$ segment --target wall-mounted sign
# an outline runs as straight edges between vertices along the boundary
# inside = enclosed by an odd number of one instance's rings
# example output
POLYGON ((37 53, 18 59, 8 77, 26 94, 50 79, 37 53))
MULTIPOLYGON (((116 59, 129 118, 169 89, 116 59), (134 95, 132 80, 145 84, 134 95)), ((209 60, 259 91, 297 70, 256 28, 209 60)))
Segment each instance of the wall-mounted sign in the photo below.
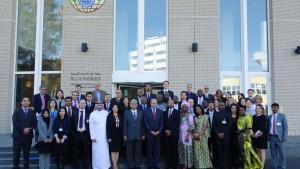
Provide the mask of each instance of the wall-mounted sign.
POLYGON ((93 12, 100 8, 103 4, 105 0, 70 0, 70 2, 75 9, 79 11, 84 13, 88 13, 93 12))

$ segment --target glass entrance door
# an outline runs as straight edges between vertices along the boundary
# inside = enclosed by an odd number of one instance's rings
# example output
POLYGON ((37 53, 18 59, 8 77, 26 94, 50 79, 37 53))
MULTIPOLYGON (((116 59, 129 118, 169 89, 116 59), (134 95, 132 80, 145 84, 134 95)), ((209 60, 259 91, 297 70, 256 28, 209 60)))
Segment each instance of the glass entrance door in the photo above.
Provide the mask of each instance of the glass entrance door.
MULTIPOLYGON (((124 83, 120 84, 117 84, 117 89, 121 89, 123 93, 123 96, 125 96, 129 97, 129 99, 133 98, 137 96, 137 90, 140 88, 144 89, 145 85, 145 83, 124 83)), ((152 89, 152 93, 157 94, 159 90, 161 90, 163 88, 162 84, 155 83, 151 83, 152 89)))

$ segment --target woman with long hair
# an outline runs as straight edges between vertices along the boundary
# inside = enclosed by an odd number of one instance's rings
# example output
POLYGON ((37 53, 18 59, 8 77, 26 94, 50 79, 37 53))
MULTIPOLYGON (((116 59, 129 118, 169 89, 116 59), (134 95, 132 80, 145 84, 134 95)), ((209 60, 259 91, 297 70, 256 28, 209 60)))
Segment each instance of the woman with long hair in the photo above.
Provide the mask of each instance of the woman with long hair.
POLYGON ((253 116, 253 124, 252 128, 253 132, 252 138, 253 136, 253 146, 256 150, 259 157, 261 161, 263 166, 262 169, 264 166, 264 165, 266 158, 267 140, 268 135, 267 124, 267 116, 265 115, 265 111, 263 106, 261 104, 257 104, 259 105, 256 105, 256 115, 253 116))
POLYGON ((48 104, 48 108, 51 119, 55 120, 57 116, 58 112, 58 110, 57 101, 55 99, 51 99, 48 104))
POLYGON ((109 147, 112 163, 112 169, 118 169, 118 164, 117 166, 119 156, 119 152, 120 154, 122 148, 123 128, 123 120, 119 114, 118 111, 119 109, 117 105, 113 105, 112 107, 112 111, 107 117, 106 126, 107 140, 108 138, 109 147))
POLYGON ((55 95, 55 98, 57 102, 57 107, 60 108, 65 106, 64 94, 63 90, 59 89, 59 91, 58 89, 55 95))
POLYGON ((53 130, 55 146, 54 148, 55 150, 55 158, 57 169, 64 169, 64 168, 66 161, 66 154, 68 146, 68 140, 70 133, 70 122, 68 117, 66 113, 66 109, 63 107, 62 107, 58 109, 58 115, 53 124, 53 130))

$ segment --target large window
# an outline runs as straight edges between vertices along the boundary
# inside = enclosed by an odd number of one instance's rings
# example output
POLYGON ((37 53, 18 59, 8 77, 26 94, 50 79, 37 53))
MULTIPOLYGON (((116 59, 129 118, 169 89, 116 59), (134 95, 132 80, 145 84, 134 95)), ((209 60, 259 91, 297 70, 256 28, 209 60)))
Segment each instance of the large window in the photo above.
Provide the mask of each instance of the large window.
POLYGON ((241 0, 237 1, 233 0, 224 1, 220 0, 220 35, 221 39, 220 56, 221 64, 220 62, 221 78, 221 88, 225 92, 229 91, 236 97, 239 92, 247 94, 247 89, 253 89, 256 94, 263 96, 263 104, 268 104, 270 95, 269 90, 269 81, 270 77, 269 72, 268 44, 267 39, 268 39, 267 10, 267 0, 253 0, 249 1, 245 0, 241 0))
POLYGON ((22 97, 26 96, 31 98, 35 91, 37 92, 40 85, 46 86, 49 94, 53 96, 60 87, 61 65, 61 47, 62 25, 62 14, 63 0, 24 0, 18 1, 17 34, 16 58, 15 81, 15 101, 19 102, 22 97))
POLYGON ((167 55, 166 50, 166 13, 166 0, 115 0, 115 49, 115 71, 132 71, 136 72, 153 71, 166 71, 166 60, 167 55))

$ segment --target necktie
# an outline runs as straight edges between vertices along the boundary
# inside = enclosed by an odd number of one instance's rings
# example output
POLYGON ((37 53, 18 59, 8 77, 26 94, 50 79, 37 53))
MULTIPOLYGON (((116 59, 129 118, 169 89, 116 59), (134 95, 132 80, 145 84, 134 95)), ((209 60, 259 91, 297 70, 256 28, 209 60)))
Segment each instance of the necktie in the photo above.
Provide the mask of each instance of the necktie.
POLYGON ((143 110, 146 110, 146 105, 143 105, 143 110))
POLYGON ((27 116, 28 109, 26 108, 25 107, 24 112, 27 116))
POLYGON ((156 111, 157 110, 153 109, 153 113, 152 111, 154 119, 156 118, 156 111))
POLYGON ((42 108, 41 106, 42 110, 45 108, 45 99, 44 95, 41 95, 42 108))
POLYGON ((168 117, 169 119, 172 114, 172 109, 169 109, 168 117))
POLYGON ((71 118, 71 108, 69 107, 68 106, 67 111, 68 114, 71 118))
POLYGON ((83 111, 80 111, 80 115, 79 126, 80 130, 83 126, 83 111))
POLYGON ((148 92, 147 96, 148 100, 150 98, 150 94, 148 92))
POLYGON ((61 101, 59 101, 59 108, 61 108, 61 101))
POLYGON ((107 102, 106 104, 106 110, 110 109, 109 108, 109 104, 107 102))
POLYGON ((77 101, 74 101, 74 106, 77 107, 77 101))
POLYGON ((137 117, 136 111, 133 112, 134 116, 134 121, 135 119, 136 121, 137 117))
POLYGON ((275 129, 276 125, 275 127, 276 121, 276 117, 274 113, 273 118, 273 130, 272 128, 273 135, 276 135, 276 130, 275 129))

